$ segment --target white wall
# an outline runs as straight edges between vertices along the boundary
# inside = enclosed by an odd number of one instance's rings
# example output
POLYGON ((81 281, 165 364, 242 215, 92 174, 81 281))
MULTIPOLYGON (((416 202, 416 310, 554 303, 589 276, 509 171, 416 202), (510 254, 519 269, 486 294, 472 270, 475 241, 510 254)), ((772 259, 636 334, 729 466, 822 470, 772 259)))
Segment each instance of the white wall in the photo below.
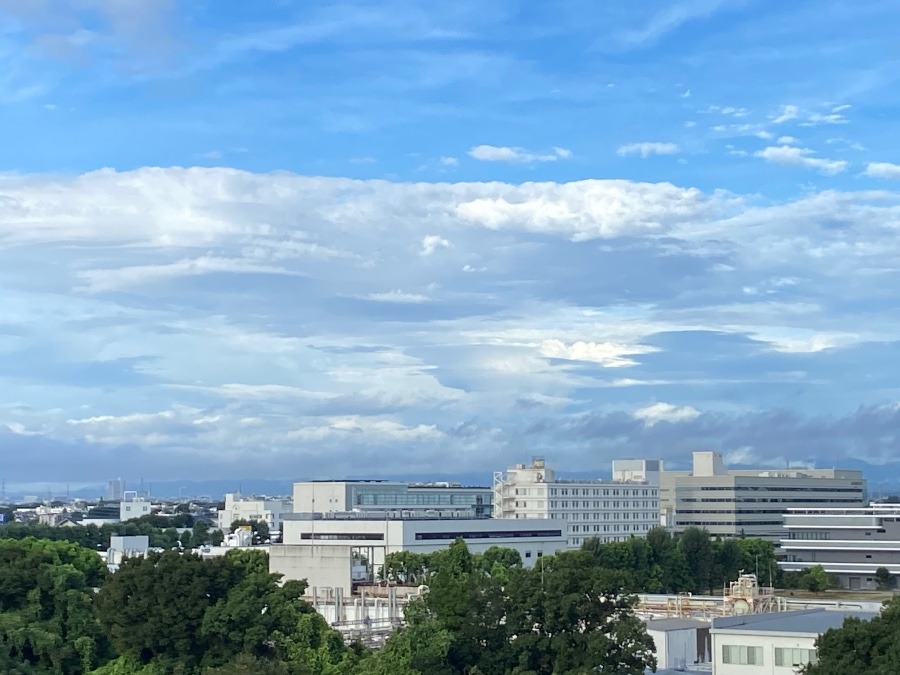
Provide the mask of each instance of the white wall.
POLYGON ((719 632, 727 629, 717 629, 712 634, 713 664, 713 673, 717 675, 790 675, 795 671, 790 667, 775 667, 775 648, 793 648, 814 649, 817 636, 813 635, 793 634, 788 633, 782 634, 754 634, 744 630, 731 633, 719 632), (763 665, 759 666, 723 664, 722 645, 741 645, 763 647, 763 665))
POLYGON ((135 500, 131 501, 124 501, 120 502, 120 521, 125 521, 142 517, 150 514, 151 510, 151 502, 144 500, 135 500))
POLYGON ((347 482, 336 481, 332 482, 298 482, 293 485, 293 511, 297 513, 322 512, 339 512, 353 510, 350 501, 350 490, 347 482))
POLYGON ((269 572, 283 574, 283 581, 307 579, 308 587, 307 594, 313 593, 313 588, 342 588, 346 597, 350 597, 352 591, 351 578, 351 547, 346 545, 277 545, 271 547, 269 553, 269 572))
POLYGON ((674 668, 685 665, 689 666, 697 660, 697 629, 690 628, 681 630, 658 631, 648 630, 648 634, 653 639, 656 646, 658 668, 674 668))

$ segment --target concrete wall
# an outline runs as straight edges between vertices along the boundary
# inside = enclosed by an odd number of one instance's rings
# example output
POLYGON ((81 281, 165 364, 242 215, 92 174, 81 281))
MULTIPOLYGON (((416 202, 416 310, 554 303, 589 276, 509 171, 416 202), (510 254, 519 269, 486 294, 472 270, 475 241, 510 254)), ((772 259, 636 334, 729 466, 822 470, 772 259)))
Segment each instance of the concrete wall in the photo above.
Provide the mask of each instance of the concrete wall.
POLYGON ((293 485, 293 512, 319 512, 348 511, 352 509, 349 484, 342 481, 325 481, 321 482, 298 482, 293 485))
POLYGON ((345 596, 349 597, 352 591, 351 570, 352 551, 350 546, 320 545, 303 546, 295 545, 272 545, 269 551, 269 572, 283 574, 283 580, 307 580, 308 586, 307 593, 311 594, 314 588, 340 588, 345 596))

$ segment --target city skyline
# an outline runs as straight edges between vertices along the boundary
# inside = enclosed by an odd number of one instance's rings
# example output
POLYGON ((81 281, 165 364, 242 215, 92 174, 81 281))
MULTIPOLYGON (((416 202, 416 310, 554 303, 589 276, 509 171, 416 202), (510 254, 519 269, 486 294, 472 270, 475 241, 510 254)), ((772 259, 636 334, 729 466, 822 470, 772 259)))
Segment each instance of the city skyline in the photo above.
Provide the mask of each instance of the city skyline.
POLYGON ((685 458, 694 450, 717 450, 733 465, 864 464, 870 473, 895 462, 900 428, 898 293, 900 285, 900 73, 894 2, 786 4, 769 0, 620 3, 414 2, 278 3, 251 11, 195 0, 183 3, 25 3, 0 0, 0 49, 11 66, 0 82, 0 284, 0 475, 10 484, 104 481, 117 475, 162 479, 474 473, 547 454, 561 470, 601 467, 616 457, 685 458))

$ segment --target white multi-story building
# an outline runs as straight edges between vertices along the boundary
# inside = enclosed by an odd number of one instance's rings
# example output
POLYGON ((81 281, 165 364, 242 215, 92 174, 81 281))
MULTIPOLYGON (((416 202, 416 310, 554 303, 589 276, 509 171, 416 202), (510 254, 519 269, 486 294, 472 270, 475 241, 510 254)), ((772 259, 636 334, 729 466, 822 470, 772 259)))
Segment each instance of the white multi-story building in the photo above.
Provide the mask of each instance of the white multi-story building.
POLYGON ((272 499, 260 497, 243 498, 239 495, 228 493, 225 497, 224 508, 218 511, 218 527, 222 530, 228 532, 233 522, 239 520, 265 522, 272 533, 281 530, 283 515, 292 512, 292 504, 290 499, 272 499))
POLYGON ((660 504, 664 523, 677 532, 693 526, 707 529, 711 535, 723 537, 765 537, 777 542, 782 536, 782 516, 791 508, 864 507, 867 497, 867 484, 860 471, 836 469, 777 469, 731 470, 726 467, 721 452, 694 452, 692 471, 663 471, 660 475, 660 504))
POLYGON ((270 547, 270 571, 283 574, 285 579, 307 579, 310 587, 324 587, 341 588, 348 595, 357 584, 369 583, 379 578, 379 573, 387 554, 404 551, 430 553, 446 548, 457 539, 463 539, 473 554, 482 553, 492 546, 517 550, 525 567, 532 567, 545 555, 551 555, 566 548, 566 523, 554 520, 537 520, 521 521, 484 518, 430 517, 412 517, 401 512, 330 512, 326 513, 296 513, 284 516, 283 543, 270 547))
MULTIPOLYGON (((531 465, 520 464, 494 476, 493 514, 495 519, 551 519, 566 522, 568 548, 579 548, 585 541, 597 537, 603 542, 622 541, 632 536, 644 536, 653 527, 659 524, 659 502, 658 487, 646 480, 647 466, 641 480, 622 481, 606 480, 557 480, 554 470, 547 467, 542 458, 536 458, 531 465)), ((636 466, 621 471, 639 471, 636 466)), ((636 460, 646 462, 656 460, 636 460)))
POLYGON ((462 517, 490 518, 492 492, 489 487, 466 486, 450 483, 406 483, 381 480, 344 480, 340 481, 311 481, 294 483, 293 502, 295 512, 338 512, 361 511, 371 512, 402 511, 411 516, 442 515, 446 514, 462 517))
POLYGON ((876 571, 885 567, 895 578, 900 576, 900 506, 893 504, 875 504, 865 508, 849 508, 789 509, 784 516, 784 532, 780 544, 785 558, 778 563, 783 570, 791 572, 806 572, 814 566, 822 566, 827 573, 835 576, 841 586, 853 590, 877 588, 876 571))

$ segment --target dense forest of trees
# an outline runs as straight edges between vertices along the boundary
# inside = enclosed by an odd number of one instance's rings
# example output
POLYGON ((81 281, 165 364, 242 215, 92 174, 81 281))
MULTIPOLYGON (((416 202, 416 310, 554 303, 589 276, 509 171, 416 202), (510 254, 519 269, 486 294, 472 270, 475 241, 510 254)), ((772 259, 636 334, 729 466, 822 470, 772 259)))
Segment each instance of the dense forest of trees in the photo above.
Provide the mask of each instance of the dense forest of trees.
POLYGON ((852 618, 846 619, 842 628, 829 630, 817 640, 818 662, 808 666, 804 672, 808 675, 893 675, 900 672, 900 598, 896 598, 887 603, 881 615, 869 621, 852 618))
MULTIPOLYGON (((655 664, 652 642, 633 612, 636 592, 715 592, 743 570, 775 571, 772 544, 756 539, 713 541, 700 529, 674 537, 659 528, 645 538, 605 544, 592 539, 579 550, 543 557, 527 570, 515 550, 494 548, 476 556, 460 541, 427 557, 406 552, 389 556, 383 575, 390 580, 428 586, 429 591, 408 607, 406 627, 394 633, 378 652, 348 645, 302 598, 305 582, 281 582, 270 573, 264 552, 236 550, 210 561, 174 549, 125 561, 117 573, 109 575, 90 538, 86 547, 74 542, 24 537, 23 527, 0 527, 0 671, 12 675, 63 673, 105 675, 224 675, 246 673, 285 675, 534 675, 595 672, 640 673, 655 664)), ((77 528, 52 528, 60 532, 75 532, 77 528)))

